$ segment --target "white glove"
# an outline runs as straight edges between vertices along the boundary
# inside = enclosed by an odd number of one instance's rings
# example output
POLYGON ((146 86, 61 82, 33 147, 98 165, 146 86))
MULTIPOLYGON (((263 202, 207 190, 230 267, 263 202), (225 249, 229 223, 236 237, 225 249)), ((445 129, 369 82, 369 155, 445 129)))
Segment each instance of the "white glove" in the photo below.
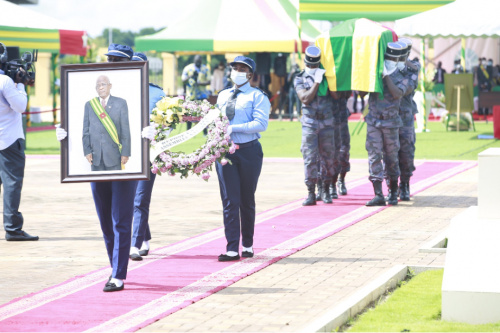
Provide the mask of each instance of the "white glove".
POLYGON ((155 125, 149 125, 151 126, 144 127, 142 131, 142 137, 153 141, 156 135, 156 130, 155 125))
POLYGON ((60 124, 57 124, 55 125, 56 129, 56 136, 58 141, 61 141, 67 137, 67 131, 65 129, 61 128, 60 129, 60 124))
POLYGON ((233 126, 231 125, 229 125, 227 129, 227 130, 226 134, 229 135, 231 134, 233 130, 232 129, 233 126))
POLYGON ((324 69, 317 68, 314 74, 314 82, 317 83, 321 83, 323 79, 324 73, 327 71, 324 69))

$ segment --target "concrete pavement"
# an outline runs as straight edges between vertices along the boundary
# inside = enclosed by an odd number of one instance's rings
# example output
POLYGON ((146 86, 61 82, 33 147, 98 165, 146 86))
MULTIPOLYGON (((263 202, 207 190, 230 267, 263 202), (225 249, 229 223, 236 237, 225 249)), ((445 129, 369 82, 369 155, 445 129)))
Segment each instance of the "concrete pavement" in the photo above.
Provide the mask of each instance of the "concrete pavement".
MULTIPOLYGON (((419 247, 433 238, 447 227, 451 218, 469 206, 477 204, 477 167, 453 177, 418 194, 412 200, 387 209, 282 260, 254 274, 143 329, 145 331, 298 331, 334 306, 395 265, 444 265, 445 253, 418 253, 419 247)), ((16 298, 62 282, 68 279, 108 265, 107 258, 88 183, 59 184, 59 157, 28 157, 21 209, 25 219, 25 231, 40 236, 39 242, 6 242, 2 232, 0 239, 0 303, 4 303, 16 298)), ((196 177, 183 180, 171 177, 157 177, 151 209, 152 250, 222 226, 222 212, 216 175, 212 177, 207 183, 196 177)), ((265 159, 257 196, 258 213, 306 196, 301 159, 265 159)), ((354 160, 347 181, 367 176, 367 161, 354 160)))

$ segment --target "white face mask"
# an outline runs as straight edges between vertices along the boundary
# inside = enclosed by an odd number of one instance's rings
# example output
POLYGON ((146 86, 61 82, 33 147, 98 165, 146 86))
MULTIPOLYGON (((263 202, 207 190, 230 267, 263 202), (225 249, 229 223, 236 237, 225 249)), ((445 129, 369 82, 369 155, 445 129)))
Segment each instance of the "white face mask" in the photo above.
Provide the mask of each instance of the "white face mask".
POLYGON ((386 69, 390 72, 394 70, 397 66, 397 62, 390 60, 384 60, 384 64, 386 69))
POLYGON ((234 70, 232 70, 231 73, 231 79, 236 85, 240 86, 247 82, 248 81, 247 74, 248 73, 242 72, 238 72, 234 70))
POLYGON ((406 63, 404 62, 398 62, 397 65, 398 69, 402 71, 403 70, 406 68, 406 63))
POLYGON ((318 68, 313 68, 305 67, 305 72, 309 75, 313 76, 317 69, 318 68))

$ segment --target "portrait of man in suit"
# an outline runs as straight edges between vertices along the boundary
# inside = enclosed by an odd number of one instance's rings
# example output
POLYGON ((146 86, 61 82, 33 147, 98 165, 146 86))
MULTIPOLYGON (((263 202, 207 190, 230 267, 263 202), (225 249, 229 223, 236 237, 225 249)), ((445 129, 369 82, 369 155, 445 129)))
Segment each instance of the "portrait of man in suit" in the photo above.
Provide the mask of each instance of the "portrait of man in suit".
POLYGON ((128 109, 127 103, 125 99, 111 95, 112 84, 108 76, 104 75, 100 75, 97 79, 95 88, 98 96, 85 103, 83 125, 83 134, 82 138, 83 146, 83 151, 86 159, 91 165, 91 171, 123 170, 131 154, 131 140, 128 109))

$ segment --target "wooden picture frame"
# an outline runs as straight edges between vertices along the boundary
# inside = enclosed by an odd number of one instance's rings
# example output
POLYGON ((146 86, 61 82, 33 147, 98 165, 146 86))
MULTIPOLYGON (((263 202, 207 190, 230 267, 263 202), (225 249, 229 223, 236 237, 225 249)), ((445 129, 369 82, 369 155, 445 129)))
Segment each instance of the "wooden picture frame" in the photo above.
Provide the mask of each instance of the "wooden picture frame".
POLYGON ((67 131, 68 135, 61 143, 61 183, 130 180, 149 180, 150 174, 149 151, 149 141, 141 136, 142 129, 149 125, 149 99, 148 62, 129 61, 123 62, 61 65, 61 127, 67 131), (101 97, 107 93, 105 108, 101 109, 101 97), (122 162, 125 155, 130 155, 124 166, 122 162))

